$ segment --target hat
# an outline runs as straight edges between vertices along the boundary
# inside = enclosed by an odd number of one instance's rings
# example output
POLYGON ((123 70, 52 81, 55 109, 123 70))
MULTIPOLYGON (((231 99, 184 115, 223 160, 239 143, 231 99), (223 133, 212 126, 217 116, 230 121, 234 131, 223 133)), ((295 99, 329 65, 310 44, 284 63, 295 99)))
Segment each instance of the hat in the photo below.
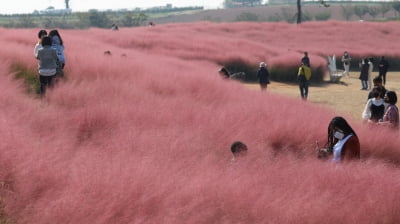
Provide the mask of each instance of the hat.
POLYGON ((260 65, 258 66, 262 67, 266 67, 268 65, 264 62, 260 62, 260 65))

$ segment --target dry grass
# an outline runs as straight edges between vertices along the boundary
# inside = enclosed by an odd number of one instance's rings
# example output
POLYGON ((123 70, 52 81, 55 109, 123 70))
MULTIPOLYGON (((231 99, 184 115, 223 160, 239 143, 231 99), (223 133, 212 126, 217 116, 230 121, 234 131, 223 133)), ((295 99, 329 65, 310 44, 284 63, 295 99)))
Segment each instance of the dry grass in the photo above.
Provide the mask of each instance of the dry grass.
MULTIPOLYGON (((364 91, 360 90, 361 86, 360 80, 358 78, 358 71, 354 71, 350 73, 350 77, 346 77, 342 78, 340 83, 323 85, 312 85, 309 89, 309 101, 315 103, 320 104, 329 108, 333 109, 336 113, 349 115, 356 120, 361 120, 361 114, 364 108, 367 99, 368 91, 364 91)), ((294 98, 300 98, 299 90, 297 85, 277 82, 273 82, 267 87, 269 92, 285 95, 294 98)), ((400 72, 388 72, 387 77, 388 81, 387 82, 386 89, 396 91, 398 94, 400 90, 400 72)), ((259 88, 258 84, 243 84, 248 87, 248 88, 258 90, 259 88)), ((374 72, 373 77, 377 76, 378 72, 374 72)))

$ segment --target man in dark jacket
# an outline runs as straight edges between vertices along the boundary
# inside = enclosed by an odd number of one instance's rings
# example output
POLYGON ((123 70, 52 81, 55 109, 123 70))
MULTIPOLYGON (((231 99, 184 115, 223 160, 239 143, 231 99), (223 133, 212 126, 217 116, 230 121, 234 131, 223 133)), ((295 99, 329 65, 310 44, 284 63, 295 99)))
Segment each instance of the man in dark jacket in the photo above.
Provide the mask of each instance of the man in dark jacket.
POLYGON ((378 66, 379 70, 379 76, 382 78, 384 86, 386 83, 386 74, 388 70, 389 66, 389 65, 388 61, 383 57, 385 56, 382 56, 378 66))
POLYGON ((267 89, 267 85, 270 83, 269 78, 269 73, 266 67, 267 66, 266 63, 262 62, 260 63, 260 67, 257 74, 257 78, 259 79, 259 83, 260 83, 261 90, 265 90, 267 89))

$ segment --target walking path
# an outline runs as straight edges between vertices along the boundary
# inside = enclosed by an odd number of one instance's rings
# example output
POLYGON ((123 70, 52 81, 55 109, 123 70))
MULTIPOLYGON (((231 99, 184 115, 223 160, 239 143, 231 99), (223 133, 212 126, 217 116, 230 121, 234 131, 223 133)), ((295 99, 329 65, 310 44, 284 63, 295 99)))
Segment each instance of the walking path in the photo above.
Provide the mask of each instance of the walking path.
MULTIPOLYGON (((361 114, 365 105, 369 91, 361 90, 361 81, 358 79, 359 73, 354 71, 350 73, 350 77, 343 77, 340 83, 329 83, 321 85, 311 85, 309 89, 309 96, 308 100, 311 102, 325 105, 340 114, 341 113, 350 114, 355 119, 361 120, 361 114)), ((268 85, 267 91, 275 93, 281 94, 301 100, 298 86, 295 84, 290 84, 275 82, 272 81, 270 85, 268 85)), ((400 96, 400 72, 388 72, 387 77, 387 83, 385 87, 386 89, 394 91, 400 96)), ((248 88, 256 90, 260 89, 259 84, 243 84, 248 88)), ((373 77, 377 76, 378 72, 374 72, 373 77)))

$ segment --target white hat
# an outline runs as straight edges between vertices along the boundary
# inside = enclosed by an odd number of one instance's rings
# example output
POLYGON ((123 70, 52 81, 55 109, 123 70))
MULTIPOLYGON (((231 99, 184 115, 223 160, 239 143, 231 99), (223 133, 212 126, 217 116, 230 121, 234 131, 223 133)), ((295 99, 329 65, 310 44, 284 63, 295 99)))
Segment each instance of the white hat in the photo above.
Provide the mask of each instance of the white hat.
POLYGON ((268 65, 264 62, 260 62, 260 65, 258 66, 262 67, 266 67, 268 65))

